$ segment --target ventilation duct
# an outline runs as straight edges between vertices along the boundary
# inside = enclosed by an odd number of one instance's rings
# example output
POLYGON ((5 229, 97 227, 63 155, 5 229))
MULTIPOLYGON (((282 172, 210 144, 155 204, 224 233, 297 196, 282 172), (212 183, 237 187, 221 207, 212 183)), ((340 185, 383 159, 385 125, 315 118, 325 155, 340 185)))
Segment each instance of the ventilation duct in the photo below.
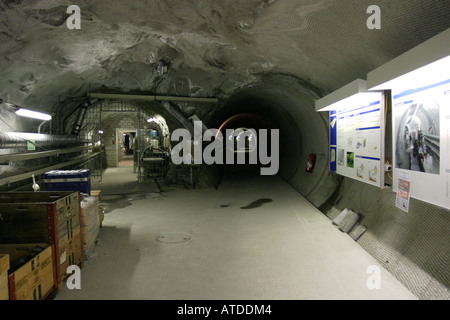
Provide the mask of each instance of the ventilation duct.
POLYGON ((77 117, 75 122, 72 128, 71 135, 73 135, 78 136, 80 132, 82 124, 84 120, 85 116, 87 112, 88 106, 89 108, 92 104, 93 103, 89 100, 87 100, 80 105, 77 117))
POLYGON ((72 136, 56 135, 42 134, 31 133, 13 132, 4 132, 0 134, 0 149, 13 148, 20 148, 27 147, 28 143, 31 142, 37 147, 53 147, 77 144, 86 143, 91 141, 82 139, 72 136))

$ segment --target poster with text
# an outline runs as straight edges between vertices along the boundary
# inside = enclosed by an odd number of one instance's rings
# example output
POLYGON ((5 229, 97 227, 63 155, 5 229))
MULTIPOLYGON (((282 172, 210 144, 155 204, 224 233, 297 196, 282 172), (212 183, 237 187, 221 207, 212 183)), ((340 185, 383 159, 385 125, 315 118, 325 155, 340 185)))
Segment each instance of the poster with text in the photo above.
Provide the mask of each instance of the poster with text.
POLYGON ((384 186, 384 105, 381 92, 379 98, 369 103, 362 105, 349 106, 345 109, 337 110, 330 115, 330 125, 334 131, 331 136, 335 145, 332 145, 335 157, 333 164, 336 173, 369 184, 380 187, 384 186))

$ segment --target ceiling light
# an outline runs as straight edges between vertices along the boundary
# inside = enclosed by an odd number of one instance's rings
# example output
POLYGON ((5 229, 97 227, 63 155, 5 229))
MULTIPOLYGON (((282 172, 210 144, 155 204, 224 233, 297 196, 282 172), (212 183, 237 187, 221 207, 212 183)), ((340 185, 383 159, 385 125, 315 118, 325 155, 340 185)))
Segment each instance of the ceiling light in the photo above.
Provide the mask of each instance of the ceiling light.
POLYGON ((367 86, 368 90, 391 90, 397 93, 409 90, 413 90, 442 82, 449 79, 448 71, 450 67, 450 29, 447 30, 434 37, 401 55, 367 74, 367 86))
POLYGON ((52 119, 51 115, 22 108, 20 108, 15 111, 15 112, 17 115, 30 118, 42 120, 47 121, 52 119))
POLYGON ((367 92, 366 80, 358 79, 345 86, 316 101, 315 104, 316 111, 323 111, 344 110, 348 108, 352 108, 353 109, 358 106, 366 106, 380 99, 380 92, 367 92))
POLYGON ((158 75, 162 75, 166 73, 167 73, 168 68, 167 65, 165 65, 162 61, 158 61, 155 70, 158 75))

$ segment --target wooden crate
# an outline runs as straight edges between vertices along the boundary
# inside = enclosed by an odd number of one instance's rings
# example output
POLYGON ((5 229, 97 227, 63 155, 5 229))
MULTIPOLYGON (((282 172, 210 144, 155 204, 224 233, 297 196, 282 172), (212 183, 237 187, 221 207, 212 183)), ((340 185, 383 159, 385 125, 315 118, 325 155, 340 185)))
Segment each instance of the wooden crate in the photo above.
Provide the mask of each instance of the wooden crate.
POLYGON ((95 196, 98 197, 101 202, 101 190, 91 190, 91 196, 95 196))
POLYGON ((10 263, 9 260, 9 255, 7 254, 0 254, 0 300, 9 300, 9 295, 8 276, 8 272, 10 263))
POLYGON ((83 255, 81 235, 81 227, 79 226, 74 229, 72 238, 65 238, 61 239, 59 244, 60 250, 60 254, 59 263, 61 276, 63 281, 66 280, 69 275, 67 273, 67 268, 71 265, 79 265, 82 260, 83 262, 83 255))
POLYGON ((42 244, 18 244, 0 245, 0 253, 9 255, 10 259, 10 273, 8 277, 9 297, 10 300, 42 300, 48 298, 56 289, 55 285, 54 252, 54 245, 42 244), (42 248, 41 252, 33 254, 33 249, 42 248), (25 261, 20 261, 22 259, 25 261))
POLYGON ((56 284, 61 290, 62 284, 66 277, 67 262, 83 267, 82 244, 81 234, 78 237, 80 226, 80 197, 79 192, 9 192, 5 193, 0 193, 0 213, 2 216, 0 223, 0 244, 48 243, 54 245, 55 254, 56 284), (79 242, 75 246, 74 242, 79 242), (66 258, 71 256, 71 260, 66 258))

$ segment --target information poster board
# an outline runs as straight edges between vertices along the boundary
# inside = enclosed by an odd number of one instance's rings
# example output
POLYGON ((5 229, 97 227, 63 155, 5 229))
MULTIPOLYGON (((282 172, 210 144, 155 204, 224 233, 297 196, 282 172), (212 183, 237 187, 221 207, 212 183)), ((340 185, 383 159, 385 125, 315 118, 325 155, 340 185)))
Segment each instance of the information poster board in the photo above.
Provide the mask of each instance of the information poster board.
POLYGON ((393 125, 393 144, 394 148, 393 161, 393 191, 398 192, 398 179, 404 171, 410 172, 411 197, 450 209, 450 79, 422 87, 401 92, 392 91, 393 125))
POLYGON ((363 105, 359 105, 350 106, 330 112, 330 170, 344 176, 379 187, 384 187, 384 142, 385 136, 384 127, 385 115, 384 94, 380 92, 377 99, 363 105))

